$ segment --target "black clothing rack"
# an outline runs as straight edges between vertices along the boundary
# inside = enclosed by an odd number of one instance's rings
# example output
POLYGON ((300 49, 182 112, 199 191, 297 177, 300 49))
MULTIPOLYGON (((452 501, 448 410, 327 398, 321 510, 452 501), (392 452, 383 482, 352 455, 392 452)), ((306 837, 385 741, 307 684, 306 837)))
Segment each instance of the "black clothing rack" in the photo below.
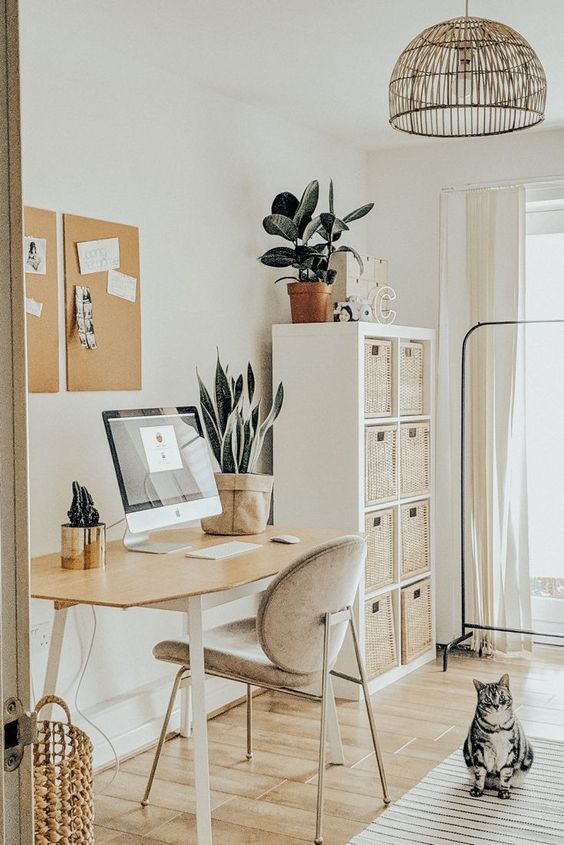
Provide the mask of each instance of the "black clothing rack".
POLYGON ((449 654, 452 649, 469 639, 475 630, 481 630, 556 638, 564 640, 564 634, 545 633, 514 628, 483 625, 466 621, 466 582, 465 547, 465 476, 466 400, 467 348, 470 337, 479 329, 486 327, 510 326, 540 324, 564 324, 564 319, 539 319, 537 320, 510 320, 478 322, 469 329, 464 337, 462 344, 461 364, 460 423, 460 514, 460 564, 461 586, 461 634, 450 642, 437 645, 443 649, 443 671, 447 672, 449 654))

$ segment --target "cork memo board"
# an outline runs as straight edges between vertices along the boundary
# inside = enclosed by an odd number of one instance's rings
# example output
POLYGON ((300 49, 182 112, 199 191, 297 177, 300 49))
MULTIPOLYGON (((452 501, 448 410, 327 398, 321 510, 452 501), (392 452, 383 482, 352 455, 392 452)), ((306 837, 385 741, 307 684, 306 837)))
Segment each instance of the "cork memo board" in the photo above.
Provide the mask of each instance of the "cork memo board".
POLYGON ((58 258, 56 213, 54 211, 24 207, 24 265, 25 275, 28 371, 28 390, 33 393, 59 392, 59 331, 58 308, 58 258), (28 263, 30 249, 33 254, 28 263))
POLYGON ((139 234, 137 228, 84 217, 64 214, 63 219, 64 242, 67 381, 67 390, 75 391, 141 390, 141 340, 139 234), (119 265, 116 270, 136 280, 135 301, 108 293, 109 271, 80 273, 78 244, 111 238, 119 240, 119 265), (86 286, 90 292, 96 348, 85 348, 81 343, 76 315, 75 286, 86 286))

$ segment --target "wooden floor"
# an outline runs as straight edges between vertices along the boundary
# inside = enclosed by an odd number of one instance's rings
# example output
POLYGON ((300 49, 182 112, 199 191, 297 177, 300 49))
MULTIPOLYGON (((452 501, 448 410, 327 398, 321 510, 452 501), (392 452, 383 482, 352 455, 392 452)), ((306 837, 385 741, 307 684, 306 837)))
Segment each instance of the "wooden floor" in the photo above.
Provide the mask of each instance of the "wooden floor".
MULTIPOLYGON (((318 723, 318 705, 268 692, 255 700, 255 758, 250 762, 245 759, 245 708, 238 707, 209 722, 214 845, 286 845, 313 841, 318 723)), ((462 743, 474 710, 475 694, 471 679, 495 680, 508 670, 519 715, 529 735, 564 741, 564 648, 537 647, 533 658, 487 659, 453 656, 448 674, 443 674, 438 661, 372 696, 393 800, 398 798, 462 743)), ((124 763, 116 781, 108 787, 108 772, 97 776, 96 845, 155 845, 196 843, 191 740, 176 738, 166 743, 152 796, 152 805, 144 809, 139 806, 153 754, 148 751, 124 763)), ((346 767, 332 767, 327 772, 325 842, 329 845, 344 845, 383 809, 365 714, 360 705, 341 701, 338 708, 347 762, 346 767)))

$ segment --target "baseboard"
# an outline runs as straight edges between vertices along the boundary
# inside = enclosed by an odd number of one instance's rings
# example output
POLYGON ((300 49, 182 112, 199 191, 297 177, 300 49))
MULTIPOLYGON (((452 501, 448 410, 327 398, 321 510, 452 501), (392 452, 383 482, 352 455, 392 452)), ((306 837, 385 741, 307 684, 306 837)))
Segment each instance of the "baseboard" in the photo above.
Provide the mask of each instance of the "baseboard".
MULTIPOLYGON (((84 708, 85 716, 89 719, 109 737, 120 760, 126 759, 154 745, 158 740, 171 686, 170 681, 163 681, 147 689, 140 689, 128 698, 100 704, 93 708, 84 708)), ((246 685, 217 678, 208 678, 206 682, 206 700, 208 719, 240 704, 246 697, 246 685)), ((94 747, 94 768, 98 771, 110 767, 114 761, 114 754, 104 737, 81 718, 78 714, 74 713, 73 718, 75 724, 86 732, 92 740, 94 747)), ((171 717, 170 732, 180 732, 180 698, 171 717)))

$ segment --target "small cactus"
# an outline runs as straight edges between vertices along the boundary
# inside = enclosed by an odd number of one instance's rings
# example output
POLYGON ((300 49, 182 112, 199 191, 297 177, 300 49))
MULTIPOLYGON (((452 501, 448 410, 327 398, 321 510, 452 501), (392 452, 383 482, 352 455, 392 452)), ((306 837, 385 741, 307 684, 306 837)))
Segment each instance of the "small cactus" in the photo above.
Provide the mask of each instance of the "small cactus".
POLYGON ((68 514, 69 522, 72 527, 93 527, 99 525, 99 513, 94 506, 92 497, 87 488, 74 481, 72 485, 73 499, 68 514))

